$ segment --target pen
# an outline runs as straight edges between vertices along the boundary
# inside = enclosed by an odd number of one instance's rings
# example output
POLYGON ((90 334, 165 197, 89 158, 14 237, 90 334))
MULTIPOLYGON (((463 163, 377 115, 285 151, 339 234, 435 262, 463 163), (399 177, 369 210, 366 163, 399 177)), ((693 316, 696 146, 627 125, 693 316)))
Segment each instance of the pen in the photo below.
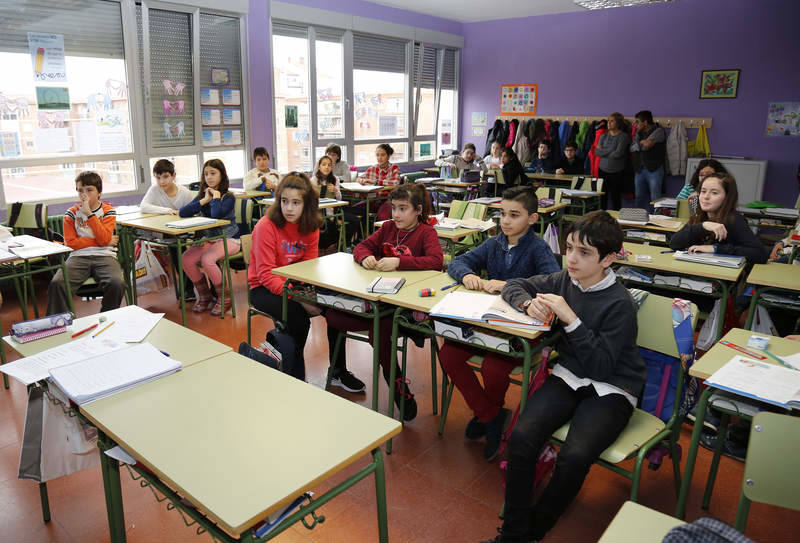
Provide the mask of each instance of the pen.
POLYGON ((90 326, 78 332, 74 333, 71 337, 71 338, 75 338, 97 327, 98 326, 97 322, 96 324, 90 326))
POLYGON ((767 358, 758 354, 743 348, 733 343, 726 340, 722 340, 718 343, 728 347, 729 347, 755 359, 760 360, 764 360, 767 358))
POLYGON ((112 321, 102 329, 94 334, 93 335, 92 337, 96 337, 106 330, 114 324, 115 324, 115 321, 112 321))
POLYGON ((441 288, 442 291, 450 289, 450 288, 458 286, 460 284, 459 282, 455 282, 455 283, 450 284, 441 288))
POLYGON ((661 251, 660 254, 664 254, 673 253, 676 251, 672 250, 664 250, 666 251, 661 251))
POLYGON ((794 367, 787 364, 779 357, 770 352, 766 349, 764 349, 763 352, 770 357, 775 360, 783 366, 792 369, 796 370, 798 368, 794 368, 794 367))

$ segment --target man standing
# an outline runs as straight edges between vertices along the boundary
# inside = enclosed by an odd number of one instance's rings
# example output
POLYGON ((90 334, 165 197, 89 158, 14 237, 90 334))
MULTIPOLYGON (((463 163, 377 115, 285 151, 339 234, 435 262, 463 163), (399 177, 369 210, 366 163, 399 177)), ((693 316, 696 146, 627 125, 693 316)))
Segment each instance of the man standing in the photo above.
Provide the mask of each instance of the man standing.
POLYGON ((638 154, 638 160, 636 164, 635 185, 635 198, 637 207, 653 211, 650 202, 661 196, 665 170, 664 171, 666 140, 665 130, 654 123, 651 111, 643 110, 636 114, 637 129, 630 151, 638 154))

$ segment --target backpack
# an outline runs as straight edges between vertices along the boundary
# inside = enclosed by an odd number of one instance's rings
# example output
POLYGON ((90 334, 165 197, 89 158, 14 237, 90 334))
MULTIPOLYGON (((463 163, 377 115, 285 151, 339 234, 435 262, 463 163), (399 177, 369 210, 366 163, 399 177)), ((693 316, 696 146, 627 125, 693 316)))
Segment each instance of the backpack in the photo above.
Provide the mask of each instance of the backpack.
POLYGON ((293 337, 289 334, 284 323, 276 320, 275 327, 267 333, 266 338, 267 343, 273 347, 280 355, 280 369, 285 373, 293 376, 301 380, 305 380, 305 370, 303 361, 297 361, 297 353, 296 344, 293 337))
POLYGON ((662 540, 662 543, 753 543, 753 541, 731 526, 719 520, 709 517, 703 517, 691 523, 678 526, 671 529, 662 540))

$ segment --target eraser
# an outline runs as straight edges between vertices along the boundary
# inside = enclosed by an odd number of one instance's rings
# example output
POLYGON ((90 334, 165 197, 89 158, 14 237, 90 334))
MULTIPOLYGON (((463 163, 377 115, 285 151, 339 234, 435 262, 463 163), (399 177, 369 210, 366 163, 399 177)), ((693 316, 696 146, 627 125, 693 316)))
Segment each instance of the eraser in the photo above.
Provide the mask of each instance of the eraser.
POLYGON ((747 346, 753 348, 757 349, 762 350, 766 349, 769 343, 769 338, 763 336, 751 335, 747 341, 747 346))
POLYGON ((436 295, 436 291, 432 289, 429 288, 419 289, 419 296, 422 297, 431 297, 436 295))
POLYGON ((106 321, 106 316, 100 316, 99 319, 99 323, 102 323, 106 321))
POLYGON ((640 262, 652 262, 652 256, 650 255, 637 254, 636 256, 635 254, 635 261, 640 262))

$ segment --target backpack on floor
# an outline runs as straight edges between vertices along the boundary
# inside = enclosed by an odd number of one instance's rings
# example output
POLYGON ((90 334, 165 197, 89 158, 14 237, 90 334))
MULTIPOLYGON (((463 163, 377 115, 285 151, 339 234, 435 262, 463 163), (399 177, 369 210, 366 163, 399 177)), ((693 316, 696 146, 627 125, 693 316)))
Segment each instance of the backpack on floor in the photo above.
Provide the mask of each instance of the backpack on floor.
POLYGON ((752 543, 754 542, 731 526, 717 519, 709 517, 703 517, 691 523, 678 526, 671 529, 662 540, 662 543, 752 543))
POLYGON ((302 361, 299 365, 296 359, 296 345, 294 339, 288 332, 284 323, 276 320, 275 327, 266 334, 266 341, 280 356, 280 369, 285 373, 304 380, 304 375, 298 377, 297 373, 299 370, 298 366, 303 367, 302 361))

